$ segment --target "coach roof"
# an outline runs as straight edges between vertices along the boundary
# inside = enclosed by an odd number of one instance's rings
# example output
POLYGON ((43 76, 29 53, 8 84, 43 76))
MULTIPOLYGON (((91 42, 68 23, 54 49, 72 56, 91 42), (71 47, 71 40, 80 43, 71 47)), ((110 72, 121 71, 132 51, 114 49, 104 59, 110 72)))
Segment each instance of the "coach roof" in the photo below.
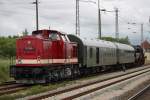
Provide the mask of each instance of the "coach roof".
POLYGON ((68 39, 71 39, 71 41, 75 39, 75 38, 79 40, 81 43, 82 41, 82 44, 86 46, 97 47, 103 47, 112 48, 116 48, 116 45, 112 42, 102 40, 98 39, 90 39, 82 38, 78 36, 76 36, 72 34, 68 34, 68 37, 71 37, 68 39))

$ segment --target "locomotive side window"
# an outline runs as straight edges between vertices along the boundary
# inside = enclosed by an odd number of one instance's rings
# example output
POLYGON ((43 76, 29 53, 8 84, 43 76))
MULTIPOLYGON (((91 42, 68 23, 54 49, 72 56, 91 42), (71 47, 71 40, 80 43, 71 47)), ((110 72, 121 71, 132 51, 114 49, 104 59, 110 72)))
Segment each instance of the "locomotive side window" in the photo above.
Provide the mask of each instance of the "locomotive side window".
POLYGON ((66 38, 69 43, 70 41, 67 35, 65 35, 66 38))
POLYGON ((61 35, 61 36, 63 40, 63 41, 67 41, 67 37, 66 39, 65 35, 61 35))

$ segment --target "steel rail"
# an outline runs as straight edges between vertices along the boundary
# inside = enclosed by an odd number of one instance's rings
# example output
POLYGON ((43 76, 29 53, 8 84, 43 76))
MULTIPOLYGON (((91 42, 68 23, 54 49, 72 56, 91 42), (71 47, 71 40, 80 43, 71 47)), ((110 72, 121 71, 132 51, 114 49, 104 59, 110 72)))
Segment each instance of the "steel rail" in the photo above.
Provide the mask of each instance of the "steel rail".
POLYGON ((0 87, 6 85, 16 84, 16 81, 7 81, 5 82, 0 84, 0 87))
POLYGON ((135 100, 143 94, 150 88, 150 84, 143 89, 128 99, 129 100, 135 100))
POLYGON ((10 94, 15 93, 22 90, 24 90, 28 87, 16 87, 18 88, 7 89, 9 90, 4 90, 0 91, 0 96, 4 95, 5 94, 10 94))
POLYGON ((9 89, 14 88, 20 87, 24 85, 21 84, 14 84, 10 85, 0 86, 0 91, 9 89))
POLYGON ((23 90, 27 88, 28 87, 23 84, 19 84, 12 82, 7 82, 5 85, 5 83, 0 85, 0 96, 4 95, 5 94, 10 94, 15 93, 21 90, 23 90))

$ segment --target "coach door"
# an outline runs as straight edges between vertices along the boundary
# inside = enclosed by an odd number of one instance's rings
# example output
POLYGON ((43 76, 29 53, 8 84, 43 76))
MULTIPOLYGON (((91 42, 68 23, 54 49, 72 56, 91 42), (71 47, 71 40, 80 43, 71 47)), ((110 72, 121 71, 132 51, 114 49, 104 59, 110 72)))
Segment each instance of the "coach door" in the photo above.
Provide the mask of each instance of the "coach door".
POLYGON ((96 48, 96 63, 99 64, 99 48, 96 48))

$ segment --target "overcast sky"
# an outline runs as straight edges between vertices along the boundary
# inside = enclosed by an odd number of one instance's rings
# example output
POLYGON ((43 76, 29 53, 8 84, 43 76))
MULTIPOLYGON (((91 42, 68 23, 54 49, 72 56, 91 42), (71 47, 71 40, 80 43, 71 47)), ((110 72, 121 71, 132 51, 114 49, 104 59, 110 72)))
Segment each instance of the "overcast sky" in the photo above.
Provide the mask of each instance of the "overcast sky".
MULTIPOLYGON (((101 2, 101 9, 105 9, 104 8, 108 10, 113 11, 115 7, 119 8, 119 29, 120 37, 123 37, 128 36, 132 42, 134 44, 138 44, 140 41, 140 23, 144 23, 144 38, 149 40, 150 36, 150 27, 149 23, 150 9, 150 0, 100 0, 101 2), (135 26, 126 24, 129 22, 135 22, 139 24, 135 26), (137 32, 135 33, 132 32, 137 32)), ((9 35, 17 35, 17 34, 22 32, 26 27, 30 33, 34 30, 35 30, 35 5, 31 4, 36 0, 0 0, 0 35, 6 36, 9 35)), ((53 29, 59 30, 68 33, 75 34, 75 0, 38 0, 40 1, 39 10, 39 19, 40 29, 48 29, 49 26, 53 29)), ((98 32, 97 28, 98 24, 97 11, 97 6, 96 4, 84 2, 80 1, 80 14, 81 32, 81 36, 84 37, 91 38, 95 38, 98 36, 98 32)), ((111 12, 102 12, 102 36, 115 36, 115 13, 111 12)), ((98 1, 96 0, 91 0, 96 2, 98 1)))

